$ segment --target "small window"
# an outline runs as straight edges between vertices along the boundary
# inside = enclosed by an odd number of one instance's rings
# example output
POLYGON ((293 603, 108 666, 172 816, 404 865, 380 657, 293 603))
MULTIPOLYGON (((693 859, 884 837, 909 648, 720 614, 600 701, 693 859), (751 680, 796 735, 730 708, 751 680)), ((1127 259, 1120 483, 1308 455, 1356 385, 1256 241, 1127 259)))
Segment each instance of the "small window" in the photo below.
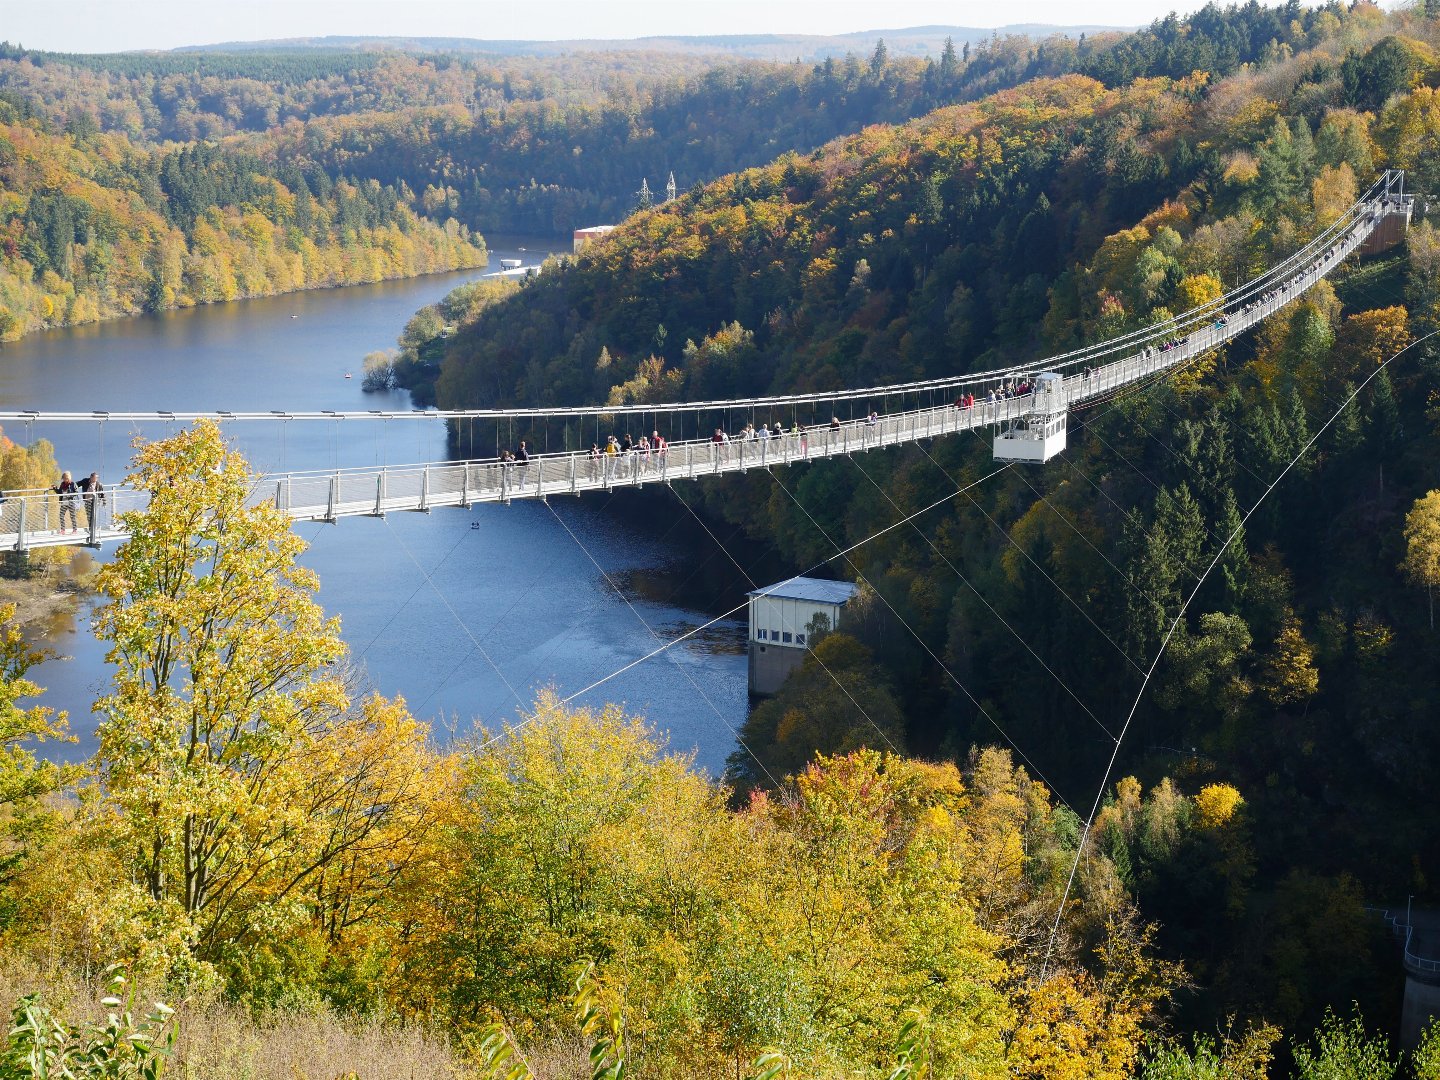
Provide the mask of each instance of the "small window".
POLYGON ((756 631, 757 640, 763 641, 768 639, 767 636, 768 633, 766 629, 761 628, 756 631))
POLYGON ((781 637, 783 643, 790 643, 792 639, 792 634, 789 632, 783 632, 781 637))
POLYGON ((797 633, 795 636, 795 642, 799 645, 806 645, 806 635, 802 633, 797 633))

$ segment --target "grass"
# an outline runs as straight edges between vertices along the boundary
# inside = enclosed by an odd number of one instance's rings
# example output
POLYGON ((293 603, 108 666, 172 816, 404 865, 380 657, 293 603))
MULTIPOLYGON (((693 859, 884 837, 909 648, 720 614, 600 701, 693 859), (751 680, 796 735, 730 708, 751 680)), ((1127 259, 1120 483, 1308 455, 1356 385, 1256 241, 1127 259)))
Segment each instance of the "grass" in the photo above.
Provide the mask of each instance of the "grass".
MULTIPOLYGON (((457 1048, 442 1034, 413 1023, 340 1017, 328 1012, 275 1012, 256 1018, 245 1009, 220 1001, 178 1004, 178 1037, 165 1076, 190 1080, 456 1080, 476 1077, 457 1048)), ((12 956, 0 961, 0 1005, 7 1015, 17 998, 34 991, 72 1023, 84 1019, 103 1020, 105 1010, 99 1003, 103 990, 71 975, 43 971, 12 956)), ((568 1076, 563 1061, 556 1061, 557 1070, 536 1075, 559 1078, 568 1076)), ((142 997, 135 1009, 143 1013, 153 997, 142 997)))

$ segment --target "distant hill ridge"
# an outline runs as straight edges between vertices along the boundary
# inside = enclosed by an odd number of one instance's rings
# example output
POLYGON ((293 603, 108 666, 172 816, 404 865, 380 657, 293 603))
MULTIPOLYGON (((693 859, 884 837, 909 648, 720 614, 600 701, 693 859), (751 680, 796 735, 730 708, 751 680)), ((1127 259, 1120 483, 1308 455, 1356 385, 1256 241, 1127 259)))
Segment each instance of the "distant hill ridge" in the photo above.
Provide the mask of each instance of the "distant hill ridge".
POLYGON ((674 53, 713 53, 747 59, 796 59, 812 61, 854 52, 869 52, 881 38, 892 56, 937 56, 948 36, 958 45, 988 41, 992 36, 1021 35, 1037 38, 1129 31, 1134 27, 1090 25, 1065 26, 1023 22, 995 28, 934 25, 892 29, 875 29, 836 35, 749 34, 685 36, 653 36, 625 39, 576 39, 552 41, 434 37, 356 36, 339 35, 188 46, 172 52, 215 52, 312 50, 438 52, 462 52, 517 56, 543 56, 577 52, 638 51, 674 53))

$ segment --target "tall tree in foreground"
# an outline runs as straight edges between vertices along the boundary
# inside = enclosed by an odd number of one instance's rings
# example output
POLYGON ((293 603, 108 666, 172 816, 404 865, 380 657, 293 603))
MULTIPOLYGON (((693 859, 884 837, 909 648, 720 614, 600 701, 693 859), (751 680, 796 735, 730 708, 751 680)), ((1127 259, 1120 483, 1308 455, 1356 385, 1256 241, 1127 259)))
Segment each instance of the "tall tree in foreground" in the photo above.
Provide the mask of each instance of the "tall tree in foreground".
POLYGON ((256 954, 294 941, 301 931, 335 942, 345 928, 374 907, 397 873, 415 858, 434 813, 424 794, 430 769, 424 729, 398 704, 374 698, 352 708, 334 664, 345 654, 337 620, 326 618, 313 597, 319 581, 296 561, 305 547, 282 514, 269 505, 251 505, 252 476, 244 460, 227 447, 214 423, 203 422, 169 440, 140 447, 130 482, 151 495, 147 508, 125 516, 132 537, 99 576, 98 589, 108 600, 95 621, 115 671, 112 691, 94 706, 100 715, 98 761, 108 815, 102 822, 130 876, 141 888, 147 918, 178 929, 196 960, 219 964, 233 980, 250 981, 256 954))

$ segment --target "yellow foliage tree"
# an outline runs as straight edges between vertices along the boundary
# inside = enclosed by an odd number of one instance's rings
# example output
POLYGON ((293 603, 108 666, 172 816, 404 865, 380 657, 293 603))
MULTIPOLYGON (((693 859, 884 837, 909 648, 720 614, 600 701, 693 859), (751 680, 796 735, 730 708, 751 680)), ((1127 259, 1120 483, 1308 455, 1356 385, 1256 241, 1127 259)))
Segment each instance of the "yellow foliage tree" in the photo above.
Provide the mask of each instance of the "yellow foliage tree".
POLYGON ((1299 620, 1290 612, 1285 619, 1272 651, 1265 659, 1260 682, 1262 688, 1273 703, 1279 705, 1294 704, 1307 700, 1318 690, 1319 674, 1314 662, 1314 649, 1304 637, 1299 620))
POLYGON ((22 707, 19 702, 42 692, 27 676, 29 669, 50 655, 27 644, 15 619, 15 604, 0 604, 0 884, 7 885, 30 852, 37 833, 37 819, 51 816, 41 800, 79 777, 81 771, 78 767, 62 766, 38 757, 33 748, 36 743, 67 738, 66 716, 43 706, 22 707))
POLYGON ((1403 568, 1412 581, 1425 586, 1430 602, 1430 626, 1434 628, 1433 590, 1440 582, 1440 490, 1434 490, 1418 499, 1407 515, 1404 531, 1407 548, 1403 568))
POLYGON ((1358 192, 1358 185, 1353 170, 1347 162, 1342 162, 1337 166, 1324 166, 1312 182, 1312 199, 1316 226, 1323 229, 1339 219, 1342 214, 1355 202, 1358 192))
POLYGON ((107 600, 95 619, 114 671, 112 691, 96 703, 103 796, 94 821, 139 884, 150 922, 169 925, 202 962, 248 963, 247 937, 279 943, 296 930, 316 925, 333 940, 372 911, 400 870, 409 864, 431 815, 422 795, 429 766, 424 730, 397 704, 374 699, 353 710, 334 664, 344 655, 337 619, 326 619, 313 598, 316 576, 296 563, 304 547, 284 515, 266 503, 251 505, 252 477, 244 460, 225 445, 216 424, 204 422, 170 439, 140 447, 130 483, 149 494, 148 507, 124 516, 131 538, 99 575, 98 590, 107 600))
POLYGON ((1362 382, 1382 363, 1410 344, 1411 338, 1408 322, 1408 311, 1403 305, 1361 311, 1348 317, 1341 327, 1337 340, 1337 364, 1332 376, 1340 381, 1362 382))
POLYGON ((816 759, 776 792, 754 794, 738 811, 725 808, 726 793, 690 771, 686 760, 666 756, 644 725, 615 710, 570 711, 548 695, 519 723, 477 747, 461 770, 467 784, 428 912, 417 918, 412 987, 460 1025, 485 1021, 492 1005, 509 1017, 564 1026, 574 963, 591 958, 624 1007, 627 1051, 646 1075, 741 1075, 764 1049, 779 1047, 795 1076, 838 1077, 894 1056, 895 1032, 919 1015, 934 1075, 994 1078, 1043 1075, 1064 1056, 1053 1050, 1059 1036, 1083 1055, 1073 1075, 1115 1075, 1136 1056, 1155 995, 1174 973, 1150 962, 1143 934, 1117 924, 1091 978, 1064 967, 1057 980, 1043 982, 1023 967, 1021 943, 1044 940, 1062 881, 1047 870, 1061 862, 1048 794, 998 751, 980 753, 968 778, 952 765, 932 765, 867 750, 816 759))
POLYGON ((1195 797, 1198 823, 1205 828, 1218 828, 1228 823, 1233 817, 1244 801, 1238 790, 1228 784, 1219 783, 1204 786, 1195 797))
POLYGON ((1223 286, 1217 275, 1206 272, 1186 275, 1179 283, 1176 292, 1179 310, 1187 311, 1219 299, 1223 292, 1223 286))

